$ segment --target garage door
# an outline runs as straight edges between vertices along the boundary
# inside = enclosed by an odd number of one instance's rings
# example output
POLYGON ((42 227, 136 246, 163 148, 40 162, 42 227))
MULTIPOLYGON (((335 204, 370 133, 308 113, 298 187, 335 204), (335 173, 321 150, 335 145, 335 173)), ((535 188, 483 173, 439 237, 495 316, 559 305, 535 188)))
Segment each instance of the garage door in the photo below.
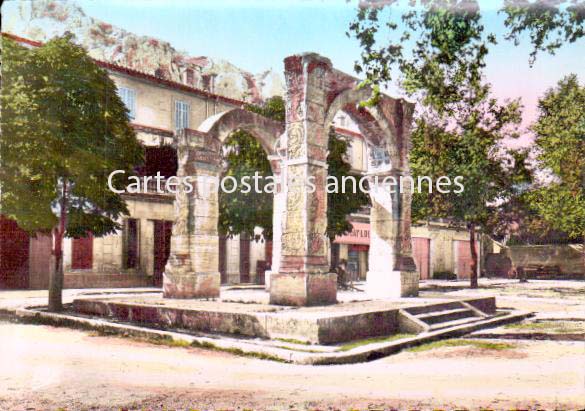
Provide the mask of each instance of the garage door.
MULTIPOLYGON (((455 243, 455 255, 457 260, 456 263, 457 270, 456 274, 459 279, 466 279, 470 278, 471 270, 472 258, 471 256, 470 241, 456 240, 455 243)), ((477 242, 475 247, 477 252, 478 249, 477 242)))
POLYGON ((412 237, 413 247, 413 256, 418 270, 420 274, 420 279, 430 279, 430 239, 424 238, 412 237))

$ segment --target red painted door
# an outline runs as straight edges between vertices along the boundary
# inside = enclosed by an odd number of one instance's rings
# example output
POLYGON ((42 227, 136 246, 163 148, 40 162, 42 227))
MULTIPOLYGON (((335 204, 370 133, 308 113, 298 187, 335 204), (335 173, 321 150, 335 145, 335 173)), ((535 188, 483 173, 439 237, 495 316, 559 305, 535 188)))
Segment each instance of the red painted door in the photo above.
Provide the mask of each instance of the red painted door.
POLYGON ((90 233, 86 237, 78 238, 74 238, 72 241, 72 269, 92 269, 93 257, 93 237, 90 233))
POLYGON ((227 277, 227 240, 225 236, 219 236, 219 247, 218 270, 220 273, 220 278, 221 284, 225 284, 228 282, 227 277))
POLYGON ((0 289, 21 289, 28 288, 29 284, 29 235, 19 227, 16 222, 0 215, 0 289))
MULTIPOLYGON (((457 275, 458 279, 466 279, 470 278, 471 272, 472 257, 471 256, 470 242, 463 240, 456 240, 457 271, 457 275)), ((477 253, 478 248, 476 243, 475 247, 477 253)))
POLYGON ((413 257, 420 275, 421 280, 430 278, 430 239, 424 238, 412 237, 413 249, 413 257))
POLYGON ((153 282, 155 286, 162 287, 163 273, 170 254, 170 243, 172 231, 172 222, 163 220, 154 220, 154 248, 153 252, 154 258, 154 265, 153 282))
POLYGON ((273 240, 265 240, 265 259, 267 266, 268 267, 272 267, 273 244, 273 240))
POLYGON ((250 283, 250 240, 248 236, 244 234, 240 234, 240 283, 250 283))

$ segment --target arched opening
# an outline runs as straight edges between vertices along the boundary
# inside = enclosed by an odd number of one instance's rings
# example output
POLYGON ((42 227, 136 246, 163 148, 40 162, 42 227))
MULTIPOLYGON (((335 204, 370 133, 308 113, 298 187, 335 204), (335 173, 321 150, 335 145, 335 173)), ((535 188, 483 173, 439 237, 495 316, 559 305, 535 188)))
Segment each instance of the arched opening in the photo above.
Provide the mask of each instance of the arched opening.
POLYGON ((245 135, 269 153, 284 128, 282 123, 243 109, 234 109, 206 119, 197 130, 183 129, 177 137, 178 178, 189 178, 192 182, 192 190, 182 186, 177 192, 174 200, 175 214, 171 242, 171 254, 165 269, 163 280, 163 292, 166 297, 179 298, 218 298, 221 280, 220 269, 221 244, 218 227, 220 213, 219 194, 224 163, 223 144, 233 135, 245 135))
MULTIPOLYGON (((372 199, 369 194, 364 192, 361 188, 368 188, 369 184, 368 174, 374 170, 379 171, 383 168, 387 170, 391 168, 390 154, 387 147, 389 143, 383 130, 371 112, 373 110, 358 106, 360 102, 370 97, 369 91, 349 89, 343 91, 333 100, 328 109, 325 118, 325 127, 330 129, 329 147, 337 134, 349 142, 347 146, 348 151, 345 159, 352 166, 349 174, 365 184, 358 184, 357 191, 352 200, 361 199, 361 207, 354 209, 349 208, 344 216, 347 221, 346 232, 340 232, 334 238, 330 237, 330 257, 331 269, 336 272, 345 274, 346 278, 341 281, 352 282, 366 281, 370 263, 370 219, 372 199), (337 269, 337 265, 345 268, 341 271, 337 269)), ((336 207, 336 204, 329 204, 344 194, 328 194, 329 207, 336 207)), ((347 204, 353 198, 341 199, 347 204)), ((333 175, 340 178, 329 170, 329 176, 333 175)), ((347 190, 348 186, 341 189, 347 190)))
POLYGON ((283 123, 246 110, 236 109, 213 116, 202 123, 198 131, 220 143, 221 166, 219 180, 225 182, 218 192, 218 268, 222 284, 231 283, 249 283, 264 284, 264 273, 271 268, 273 256, 279 252, 273 250, 273 214, 274 201, 273 196, 278 186, 274 159, 272 159, 277 141, 284 130, 283 123))
POLYGON ((221 189, 218 194, 219 208, 218 224, 219 244, 219 269, 222 284, 242 284, 246 283, 265 284, 265 273, 272 265, 273 197, 277 186, 269 158, 269 153, 261 143, 257 136, 243 129, 237 129, 227 136, 222 145, 222 167, 220 179, 225 182, 225 189, 221 189))
POLYGON ((411 198, 410 187, 402 185, 401 178, 410 176, 406 156, 407 145, 404 124, 410 124, 411 115, 410 106, 405 112, 402 101, 392 99, 383 95, 375 106, 362 107, 358 104, 371 96, 370 91, 366 89, 348 89, 339 93, 327 109, 326 120, 335 123, 336 116, 343 112, 351 121, 351 128, 363 135, 365 146, 363 150, 368 162, 362 162, 362 173, 368 176, 369 184, 369 195, 372 205, 368 211, 369 217, 366 228, 359 226, 361 222, 356 217, 354 229, 356 233, 350 239, 343 237, 336 241, 346 245, 339 245, 340 256, 335 256, 338 260, 346 257, 348 270, 356 266, 363 278, 363 271, 367 271, 366 275, 368 292, 373 296, 408 295, 414 287, 414 281, 408 273, 417 271, 411 254, 410 225, 410 204, 411 198), (368 229, 368 245, 360 244, 359 233, 361 229, 368 229), (401 276, 407 275, 409 286, 401 287, 401 276), (398 276, 398 280, 388 280, 393 276, 398 276), (366 263, 366 270, 361 266, 366 263))

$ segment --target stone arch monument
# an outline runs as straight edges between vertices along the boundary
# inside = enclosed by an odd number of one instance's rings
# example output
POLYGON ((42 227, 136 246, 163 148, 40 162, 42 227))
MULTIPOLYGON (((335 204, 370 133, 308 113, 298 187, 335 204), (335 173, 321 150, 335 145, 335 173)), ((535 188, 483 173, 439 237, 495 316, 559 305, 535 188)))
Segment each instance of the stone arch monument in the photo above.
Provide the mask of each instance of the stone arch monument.
MULTIPOLYGON (((218 297, 219 291, 217 219, 218 215, 217 190, 205 190, 203 180, 217 183, 219 176, 221 142, 234 130, 244 129, 257 137, 267 152, 274 173, 281 177, 279 191, 274 197, 274 257, 270 282, 270 303, 287 305, 321 305, 335 303, 337 298, 336 275, 329 272, 329 241, 326 235, 327 221, 327 197, 326 193, 328 129, 336 113, 342 109, 355 121, 368 143, 388 150, 391 166, 383 172, 373 170, 369 175, 370 180, 384 181, 384 177, 410 177, 408 156, 413 109, 413 104, 383 95, 374 107, 362 107, 358 104, 371 96, 371 89, 358 89, 359 80, 333 68, 329 60, 314 53, 290 56, 285 59, 286 101, 286 120, 285 125, 244 110, 233 110, 207 119, 197 130, 185 130, 178 138, 179 176, 192 176, 197 178, 194 191, 188 194, 183 188, 176 193, 176 218, 173 228, 171 255, 165 271, 163 287, 165 297, 184 298, 218 297), (279 138, 283 142, 282 153, 274 152, 279 138), (306 182, 310 180, 314 189, 308 189, 306 182)), ((391 192, 389 183, 380 183, 381 190, 372 190, 371 235, 368 278, 368 292, 375 297, 398 297, 416 295, 418 291, 418 274, 412 258, 410 231, 410 185, 402 192, 391 192)))

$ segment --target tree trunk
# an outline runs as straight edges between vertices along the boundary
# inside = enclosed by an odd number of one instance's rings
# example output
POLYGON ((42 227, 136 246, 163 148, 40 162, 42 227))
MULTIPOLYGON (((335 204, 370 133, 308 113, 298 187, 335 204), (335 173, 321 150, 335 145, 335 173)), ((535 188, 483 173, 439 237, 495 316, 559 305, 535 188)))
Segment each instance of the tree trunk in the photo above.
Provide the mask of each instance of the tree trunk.
POLYGON ((63 180, 61 197, 60 202, 59 220, 58 224, 52 231, 52 266, 50 271, 49 286, 49 291, 48 310, 55 312, 62 311, 63 307, 62 302, 62 295, 64 275, 63 258, 63 240, 65 235, 67 224, 67 181, 63 180))
POLYGON ((478 262, 478 256, 475 244, 475 224, 470 224, 469 232, 471 257, 472 257, 470 279, 470 288, 474 289, 478 288, 478 276, 477 272, 478 262))
POLYGON ((583 263, 583 275, 585 278, 585 231, 583 232, 582 243, 583 247, 582 251, 583 263))

